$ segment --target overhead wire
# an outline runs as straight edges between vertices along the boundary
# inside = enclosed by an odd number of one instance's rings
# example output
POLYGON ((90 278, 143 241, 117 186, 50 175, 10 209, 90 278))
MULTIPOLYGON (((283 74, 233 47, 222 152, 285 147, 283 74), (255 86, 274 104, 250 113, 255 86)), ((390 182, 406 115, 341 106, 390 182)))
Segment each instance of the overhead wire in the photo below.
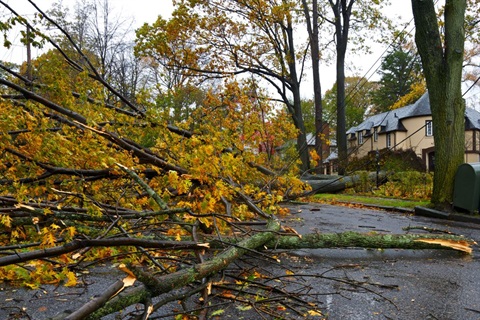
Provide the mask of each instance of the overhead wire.
MULTIPOLYGON (((368 81, 379 69, 381 65, 378 65, 374 73, 367 77, 368 73, 373 69, 388 51, 394 44, 398 38, 404 33, 407 28, 414 20, 413 17, 404 27, 402 31, 393 39, 372 65, 359 80, 353 89, 349 93, 345 98, 345 102, 352 99, 353 96, 360 91, 360 90, 368 81), (365 79, 367 81, 361 81, 365 79)), ((426 125, 424 125, 418 129, 414 132, 399 142, 390 147, 385 148, 385 152, 395 150, 396 147, 415 134, 419 131, 424 129, 426 125)), ((352 153, 357 151, 362 145, 358 145, 347 154, 347 158, 351 156, 352 153)), ((384 119, 380 122, 382 123, 387 118, 389 114, 392 110, 390 110, 385 113, 384 119)), ((480 76, 471 87, 467 91, 467 92, 480 80, 480 76)), ((332 184, 343 178, 339 177, 339 178, 332 181, 331 184, 332 184)), ((411 34, 415 27, 413 26, 407 34, 411 34)), ((317 139, 320 133, 315 131, 315 138, 317 139)), ((299 149, 308 148, 308 140, 306 145, 299 149)), ((366 143, 371 137, 370 135, 364 143, 366 143)), ((437 4, 438 0, 434 2, 437 4)), ((360 169, 356 169, 354 172, 360 169)), ((412 59, 412 64, 414 61, 412 59)), ((464 95, 467 93, 465 91, 464 95)), ((326 185, 322 187, 329 186, 326 185)), ((365 164, 368 165, 369 163, 365 164)))
MULTIPOLYGON (((406 23, 402 30, 396 35, 380 55, 371 66, 365 73, 364 76, 359 78, 359 80, 353 88, 349 91, 348 95, 344 99, 345 103, 352 100, 354 95, 358 93, 378 71, 382 65, 377 63, 384 57, 391 47, 394 47, 395 43, 397 42, 398 38, 402 36, 409 25, 413 22, 413 18, 407 23, 406 23), (376 65, 374 72, 367 76, 372 70, 376 65)), ((356 152, 355 149, 346 155, 347 158, 351 156, 352 152, 356 152)), ((415 27, 411 27, 413 28, 406 34, 411 34, 415 27)), ((315 137, 317 138, 320 133, 315 131, 315 137)), ((388 115, 389 111, 381 122, 382 123, 388 115)), ((337 156, 339 155, 337 152, 337 156)))

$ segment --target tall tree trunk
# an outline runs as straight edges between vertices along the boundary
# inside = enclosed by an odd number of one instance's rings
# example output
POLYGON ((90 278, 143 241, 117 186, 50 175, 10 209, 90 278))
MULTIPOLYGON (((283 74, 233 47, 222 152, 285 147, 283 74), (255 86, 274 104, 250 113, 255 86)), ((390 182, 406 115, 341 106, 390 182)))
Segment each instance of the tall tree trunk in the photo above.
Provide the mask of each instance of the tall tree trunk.
POLYGON ((341 175, 345 174, 345 170, 347 162, 347 145, 346 126, 345 75, 345 61, 349 30, 350 26, 350 19, 353 5, 356 0, 350 0, 350 3, 346 0, 336 1, 335 5, 332 0, 330 2, 335 18, 336 45, 337 57, 336 65, 337 87, 337 127, 336 134, 338 153, 338 173, 341 175))
POLYGON ((447 0, 445 5, 444 18, 445 22, 444 31, 444 43, 440 32, 433 0, 412 0, 412 6, 416 29, 415 39, 421 58, 429 93, 434 133, 435 153, 435 168, 433 192, 431 201, 436 207, 441 209, 450 208, 450 204, 453 198, 454 179, 457 168, 464 160, 465 136, 465 103, 462 96, 461 86, 464 45, 464 20, 466 5, 466 0, 447 0))
POLYGON ((288 49, 289 51, 285 54, 289 57, 288 62, 290 77, 291 90, 293 97, 293 117, 294 123, 299 132, 297 139, 297 147, 301 161, 301 171, 304 172, 309 170, 310 166, 310 160, 307 141, 306 138, 306 132, 301 104, 300 85, 298 78, 296 67, 293 27, 292 21, 289 19, 285 32, 287 33, 288 49))
POLYGON ((319 161, 316 168, 322 167, 323 153, 322 143, 323 125, 323 118, 322 97, 320 77, 320 57, 319 42, 318 35, 319 37, 318 14, 318 0, 312 0, 312 22, 310 19, 309 9, 306 0, 302 0, 305 15, 311 48, 312 69, 313 77, 314 100, 315 112, 315 149, 319 157, 319 161))
POLYGON ((346 123, 345 98, 345 84, 344 61, 345 55, 342 56, 337 50, 337 62, 336 66, 337 78, 336 82, 337 84, 337 125, 336 136, 338 152, 338 172, 340 175, 344 175, 347 162, 347 155, 348 157, 347 148, 346 123))

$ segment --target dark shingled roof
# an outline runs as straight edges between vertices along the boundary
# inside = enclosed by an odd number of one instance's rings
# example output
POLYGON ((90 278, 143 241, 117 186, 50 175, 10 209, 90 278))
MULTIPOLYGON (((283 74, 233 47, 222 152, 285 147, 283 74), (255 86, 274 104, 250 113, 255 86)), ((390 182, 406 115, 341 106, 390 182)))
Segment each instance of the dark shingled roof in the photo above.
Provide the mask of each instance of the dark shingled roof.
MULTIPOLYGON (((347 132, 347 134, 354 134, 357 132, 366 130, 369 131, 374 127, 381 127, 380 132, 402 131, 406 130, 402 123, 403 119, 414 117, 431 115, 429 96, 427 92, 413 104, 397 109, 371 116, 359 125, 351 128, 347 132)), ((466 120, 466 129, 480 129, 480 113, 474 109, 466 108, 465 116, 466 120)))

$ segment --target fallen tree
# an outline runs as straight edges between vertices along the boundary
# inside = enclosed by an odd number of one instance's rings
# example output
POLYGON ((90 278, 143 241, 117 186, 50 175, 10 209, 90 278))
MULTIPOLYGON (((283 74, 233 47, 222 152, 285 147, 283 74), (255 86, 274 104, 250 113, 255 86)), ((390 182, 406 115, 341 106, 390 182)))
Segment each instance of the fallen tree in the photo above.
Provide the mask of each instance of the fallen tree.
POLYGON ((372 183, 376 182, 380 182, 384 183, 386 181, 387 173, 383 171, 377 173, 372 172, 365 175, 361 175, 357 174, 348 176, 322 175, 303 175, 301 180, 307 184, 311 187, 311 191, 307 194, 322 193, 335 193, 343 191, 348 188, 352 188, 361 184, 361 183, 365 183, 365 179, 372 183))
POLYGON ((70 314, 63 313, 57 318, 74 319, 94 319, 123 310, 133 304, 145 304, 145 309, 155 311, 154 305, 147 305, 149 298, 158 296, 188 285, 196 281, 207 278, 225 269, 234 261, 247 252, 254 252, 262 247, 266 248, 285 249, 361 247, 366 248, 434 249, 450 249, 471 252, 470 246, 475 243, 458 236, 448 235, 427 235, 423 234, 407 235, 383 235, 379 234, 369 235, 350 232, 335 234, 314 234, 303 236, 277 235, 281 225, 276 220, 272 220, 267 223, 267 228, 251 237, 238 243, 207 261, 179 271, 162 276, 154 276, 137 267, 133 267, 129 270, 143 285, 134 288, 128 289, 118 294, 124 286, 116 291, 107 291, 76 311, 70 314))

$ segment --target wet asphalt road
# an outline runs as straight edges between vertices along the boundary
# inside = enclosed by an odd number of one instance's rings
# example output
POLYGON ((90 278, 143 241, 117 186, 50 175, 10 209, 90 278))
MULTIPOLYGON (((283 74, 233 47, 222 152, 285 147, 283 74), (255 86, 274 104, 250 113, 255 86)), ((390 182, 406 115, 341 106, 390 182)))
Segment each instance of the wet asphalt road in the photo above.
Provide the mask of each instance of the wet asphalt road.
MULTIPOLYGON (((323 249, 287 251, 279 254, 282 261, 281 265, 267 264, 261 266, 265 272, 284 275, 287 268, 306 286, 298 292, 309 292, 301 298, 314 302, 328 319, 348 320, 377 319, 395 319, 399 320, 424 319, 461 320, 480 319, 480 249, 475 245, 473 256, 447 250, 407 250, 323 249)), ((468 237, 480 243, 480 224, 441 220, 379 210, 317 204, 289 205, 292 214, 282 219, 285 224, 294 227, 299 233, 351 231, 389 233, 406 233, 402 228, 418 226, 445 230, 468 237)), ((106 266, 84 275, 85 286, 71 288, 44 286, 37 290, 19 290, 0 284, 0 319, 47 319, 66 309, 75 310, 116 280, 125 276, 116 269, 106 266)), ((257 314, 239 313, 234 305, 226 309, 219 319, 260 319, 257 314)), ((285 312, 285 319, 301 319, 298 315, 285 312)), ((161 312, 171 312, 172 308, 161 312)))
MULTIPOLYGON (((446 250, 402 250, 330 249, 298 250, 291 254, 308 259, 310 266, 296 273, 326 272, 329 277, 353 280, 363 283, 365 287, 352 287, 340 282, 319 281, 318 286, 330 294, 319 296, 320 305, 329 319, 350 319, 354 320, 367 319, 438 319, 447 320, 480 319, 480 250, 476 245, 472 256, 446 250)), ((286 219, 299 233, 356 231, 361 232, 375 231, 381 233, 406 233, 402 228, 409 227, 425 227, 444 230, 468 237, 480 244, 480 224, 459 222, 415 216, 411 214, 395 213, 378 210, 311 204, 291 206, 293 217, 286 219)))

